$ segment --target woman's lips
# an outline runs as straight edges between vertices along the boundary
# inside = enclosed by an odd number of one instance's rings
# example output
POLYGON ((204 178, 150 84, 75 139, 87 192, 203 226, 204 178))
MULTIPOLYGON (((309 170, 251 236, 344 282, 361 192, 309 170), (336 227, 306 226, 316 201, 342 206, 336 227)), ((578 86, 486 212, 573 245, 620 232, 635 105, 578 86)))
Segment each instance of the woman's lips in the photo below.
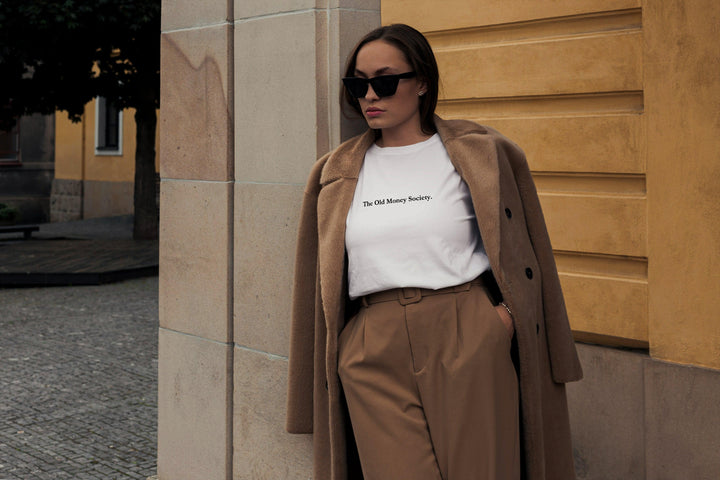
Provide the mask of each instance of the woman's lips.
POLYGON ((366 116, 369 117, 373 118, 378 116, 382 114, 383 110, 375 108, 368 108, 366 111, 366 116))

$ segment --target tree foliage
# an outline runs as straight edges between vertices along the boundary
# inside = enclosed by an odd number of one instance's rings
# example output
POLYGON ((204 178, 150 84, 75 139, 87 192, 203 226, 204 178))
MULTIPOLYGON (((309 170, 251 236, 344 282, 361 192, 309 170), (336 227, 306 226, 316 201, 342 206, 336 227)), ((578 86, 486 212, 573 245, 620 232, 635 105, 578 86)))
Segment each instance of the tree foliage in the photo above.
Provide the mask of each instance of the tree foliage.
POLYGON ((156 109, 159 103, 159 62, 160 2, 155 0, 0 0, 0 76, 3 86, 0 90, 0 103, 3 107, 1 121, 6 127, 16 116, 33 113, 51 114, 56 110, 65 110, 74 121, 79 120, 85 104, 96 96, 103 96, 114 102, 119 108, 136 107, 151 102, 156 109))
POLYGON ((58 110, 66 111, 73 122, 80 120, 87 102, 102 95, 119 108, 134 108, 137 131, 135 194, 135 238, 145 238, 157 236, 157 215, 155 206, 155 144, 156 110, 159 106, 160 29, 160 0, 0 0, 0 129, 12 128, 18 116, 35 113, 50 114, 58 110))

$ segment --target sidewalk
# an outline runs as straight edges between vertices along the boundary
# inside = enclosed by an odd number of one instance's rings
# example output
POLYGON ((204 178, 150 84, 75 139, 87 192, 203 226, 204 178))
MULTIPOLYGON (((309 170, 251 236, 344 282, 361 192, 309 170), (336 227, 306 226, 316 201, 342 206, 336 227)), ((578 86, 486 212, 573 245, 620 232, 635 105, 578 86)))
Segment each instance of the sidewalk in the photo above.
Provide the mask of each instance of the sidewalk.
POLYGON ((64 286, 49 288, 0 288, 0 480, 144 480, 156 473, 157 409, 157 337, 158 325, 157 298, 158 278, 152 277, 94 286, 64 286))
POLYGON ((0 234, 0 287, 14 286, 89 285, 97 285, 126 279, 158 275, 158 240, 136 241, 132 239, 132 216, 118 216, 69 222, 41 224, 39 232, 35 232, 31 239, 24 240, 21 234, 0 234))
POLYGON ((156 473, 158 284, 158 241, 136 242, 132 240, 132 217, 108 218, 42 225, 30 240, 23 240, 21 235, 0 235, 0 345, 0 480, 97 480, 146 479, 156 473), (13 288, 33 285, 52 288, 13 288))

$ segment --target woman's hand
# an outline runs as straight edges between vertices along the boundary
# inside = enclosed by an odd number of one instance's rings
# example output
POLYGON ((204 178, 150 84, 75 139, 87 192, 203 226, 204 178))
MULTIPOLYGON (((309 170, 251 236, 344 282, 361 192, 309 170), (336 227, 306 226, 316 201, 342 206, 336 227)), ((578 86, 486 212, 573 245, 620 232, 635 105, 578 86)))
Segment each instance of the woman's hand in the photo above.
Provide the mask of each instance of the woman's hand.
POLYGON ((514 325, 512 317, 509 311, 506 306, 502 304, 499 304, 494 307, 495 308, 503 323, 508 331, 509 335, 512 337, 514 330, 514 325))

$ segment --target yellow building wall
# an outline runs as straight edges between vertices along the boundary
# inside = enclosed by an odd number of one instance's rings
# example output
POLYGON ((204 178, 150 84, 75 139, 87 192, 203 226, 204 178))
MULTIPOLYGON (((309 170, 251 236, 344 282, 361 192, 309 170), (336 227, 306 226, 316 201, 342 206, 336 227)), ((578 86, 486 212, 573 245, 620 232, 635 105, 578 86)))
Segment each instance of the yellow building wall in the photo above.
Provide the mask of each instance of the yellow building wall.
POLYGON ((441 92, 438 113, 445 118, 467 118, 495 127, 517 142, 526 152, 536 182, 552 240, 575 338, 602 344, 649 347, 652 357, 720 369, 720 184, 718 177, 720 86, 718 75, 717 27, 720 23, 720 4, 711 0, 688 2, 677 0, 492 0, 480 1, 382 0, 382 23, 408 23, 426 34, 436 54, 441 74, 441 92))
MULTIPOLYGON (((122 155, 95 155, 95 100, 86 105, 82 121, 78 123, 72 123, 65 112, 56 112, 56 178, 79 180, 116 182, 134 182, 136 134, 136 128, 134 118, 134 109, 123 109, 122 155)), ((158 149, 156 141, 156 153, 158 149)))
POLYGON ((663 359, 720 368, 720 47, 720 3, 713 0, 655 0, 646 2, 643 13, 646 24, 644 41, 648 151, 649 282, 652 288, 649 305, 651 355, 663 359))
POLYGON ((62 112, 55 112, 55 178, 73 180, 80 180, 83 178, 84 132, 84 122, 74 123, 69 120, 66 113, 62 112))

